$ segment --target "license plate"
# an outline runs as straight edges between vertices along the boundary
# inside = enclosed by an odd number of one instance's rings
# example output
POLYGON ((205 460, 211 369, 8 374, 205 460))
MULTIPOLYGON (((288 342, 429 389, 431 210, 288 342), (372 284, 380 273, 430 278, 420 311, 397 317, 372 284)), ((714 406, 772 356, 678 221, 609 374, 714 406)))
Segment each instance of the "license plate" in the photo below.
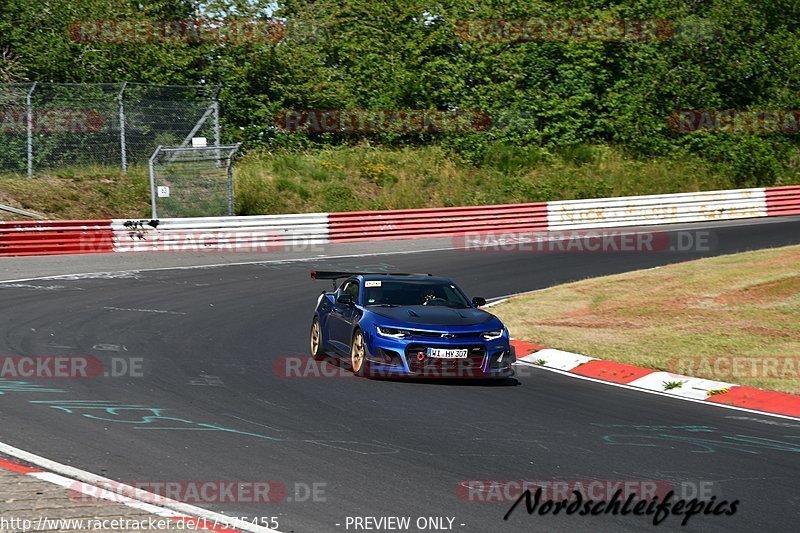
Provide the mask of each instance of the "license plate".
POLYGON ((468 354, 468 349, 450 349, 432 348, 428 348, 427 353, 428 357, 434 358, 451 359, 460 359, 467 358, 468 354))

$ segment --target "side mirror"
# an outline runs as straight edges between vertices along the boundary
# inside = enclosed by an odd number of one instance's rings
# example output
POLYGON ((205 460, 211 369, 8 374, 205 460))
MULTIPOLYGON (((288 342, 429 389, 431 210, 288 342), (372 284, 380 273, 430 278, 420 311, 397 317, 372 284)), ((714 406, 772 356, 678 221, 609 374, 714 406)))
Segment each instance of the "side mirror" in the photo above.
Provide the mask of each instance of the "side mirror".
POLYGON ((339 295, 337 299, 337 303, 349 306, 353 306, 354 304, 353 300, 351 295, 343 293, 339 295))
POLYGON ((474 307, 478 307, 485 306, 486 304, 486 299, 482 297, 473 297, 472 299, 472 303, 474 307))

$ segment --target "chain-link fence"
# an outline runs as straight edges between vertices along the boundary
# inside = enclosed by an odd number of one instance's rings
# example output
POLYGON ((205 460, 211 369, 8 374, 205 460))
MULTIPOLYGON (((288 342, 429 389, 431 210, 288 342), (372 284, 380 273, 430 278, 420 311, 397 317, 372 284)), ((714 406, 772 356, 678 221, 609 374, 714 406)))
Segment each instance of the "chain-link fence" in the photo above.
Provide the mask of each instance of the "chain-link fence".
POLYGON ((149 165, 152 218, 216 216, 232 215, 234 198, 232 168, 233 157, 241 143, 233 145, 210 147, 168 147, 158 146, 150 159, 149 165))
POLYGON ((129 165, 145 164, 157 145, 188 146, 193 137, 207 137, 210 143, 219 144, 218 86, 162 86, 133 83, 95 84, 55 84, 34 82, 25 84, 0 84, 0 171, 26 173, 30 176, 43 170, 88 165, 116 166, 125 171, 129 165))

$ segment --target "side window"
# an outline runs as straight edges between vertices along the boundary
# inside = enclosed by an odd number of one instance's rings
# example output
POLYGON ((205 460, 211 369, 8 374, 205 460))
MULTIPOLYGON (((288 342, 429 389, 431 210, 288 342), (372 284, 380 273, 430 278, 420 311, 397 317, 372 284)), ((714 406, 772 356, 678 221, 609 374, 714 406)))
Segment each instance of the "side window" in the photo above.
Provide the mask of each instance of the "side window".
POLYGON ((347 281, 343 286, 341 290, 342 294, 348 294, 352 296, 353 302, 358 303, 359 285, 357 281, 347 281))
POLYGON ((351 295, 354 303, 358 303, 359 289, 359 283, 356 281, 350 281, 345 289, 346 292, 351 295))

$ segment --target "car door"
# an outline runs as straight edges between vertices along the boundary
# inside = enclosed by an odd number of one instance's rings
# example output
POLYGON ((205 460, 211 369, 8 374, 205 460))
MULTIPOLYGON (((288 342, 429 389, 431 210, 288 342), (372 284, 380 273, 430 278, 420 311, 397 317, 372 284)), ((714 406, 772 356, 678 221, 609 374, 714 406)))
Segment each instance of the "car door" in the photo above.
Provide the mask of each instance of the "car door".
MULTIPOLYGON (((353 321, 356 313, 355 305, 352 306, 340 303, 336 301, 329 316, 331 344, 340 352, 344 354, 349 354, 353 321)), ((349 279, 343 285, 336 295, 346 294, 350 295, 354 303, 357 304, 359 295, 359 282, 355 279, 349 279)))

